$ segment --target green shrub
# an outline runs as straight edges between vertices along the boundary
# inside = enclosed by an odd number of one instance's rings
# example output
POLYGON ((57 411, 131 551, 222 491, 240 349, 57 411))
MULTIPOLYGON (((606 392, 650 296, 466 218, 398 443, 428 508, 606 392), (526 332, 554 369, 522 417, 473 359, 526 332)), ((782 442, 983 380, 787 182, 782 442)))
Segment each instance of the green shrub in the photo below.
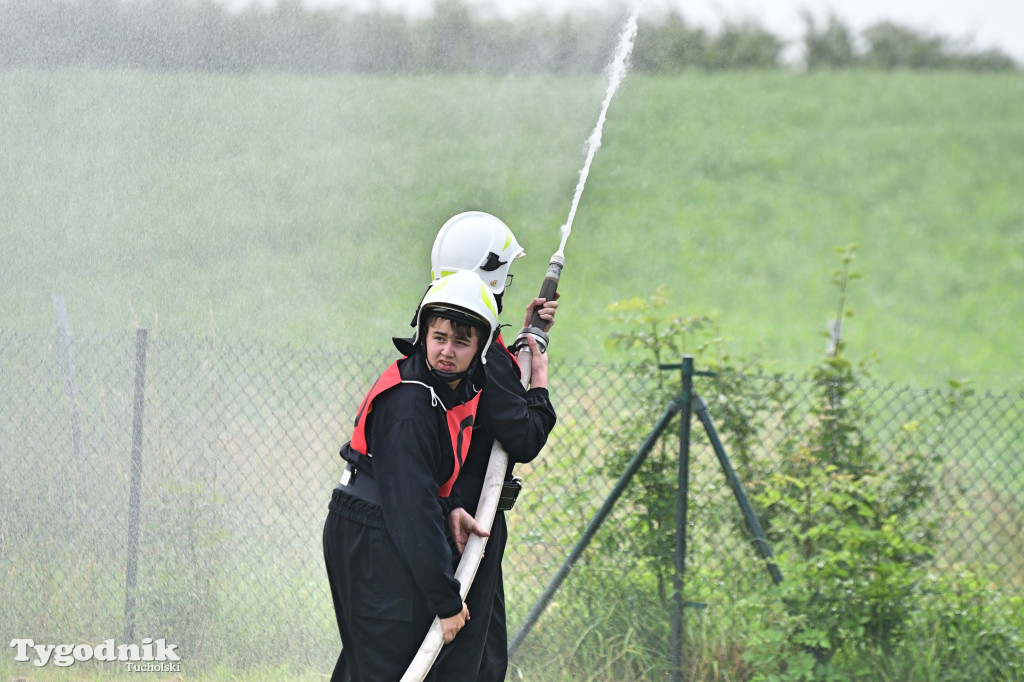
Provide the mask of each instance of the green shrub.
MULTIPOLYGON (((941 490, 945 465, 933 447, 967 393, 958 385, 932 413, 918 413, 895 434, 879 438, 868 427, 876 417, 864 402, 861 386, 868 374, 868 364, 856 366, 845 357, 841 323, 852 316, 845 301, 849 284, 859 276, 851 270, 857 245, 841 248, 841 265, 832 278, 838 292, 837 315, 828 332, 828 351, 807 373, 815 390, 811 402, 794 402, 784 389, 754 395, 743 371, 758 367, 758 360, 740 362, 725 352, 725 342, 709 317, 663 317, 667 294, 659 289, 650 298, 625 301, 612 307, 619 331, 610 342, 643 354, 641 376, 650 377, 650 399, 624 418, 619 451, 608 460, 606 474, 618 474, 651 424, 641 416, 655 414, 681 389, 680 380, 656 368, 692 348, 709 353, 716 374, 714 402, 720 433, 735 451, 745 473, 747 494, 758 514, 784 579, 775 588, 755 590, 713 613, 729 626, 722 630, 732 646, 723 646, 713 631, 690 631, 691 660, 708 660, 710 650, 729 653, 709 669, 733 671, 723 679, 777 680, 916 679, 1018 679, 1022 665, 1020 600, 999 592, 978 574, 956 567, 939 570, 935 559, 942 517, 929 507, 941 490), (768 455, 756 447, 759 434, 770 424, 786 435, 768 455)), ((655 585, 644 597, 655 613, 672 599, 669 577, 675 535, 676 449, 666 437, 637 474, 635 483, 623 493, 624 503, 636 510, 629 525, 630 545, 608 542, 601 546, 607 556, 632 562, 630 581, 655 585)), ((704 575, 686 575, 689 584, 711 579, 707 567, 697 567, 704 575)), ((692 496, 690 518, 706 520, 692 496)))

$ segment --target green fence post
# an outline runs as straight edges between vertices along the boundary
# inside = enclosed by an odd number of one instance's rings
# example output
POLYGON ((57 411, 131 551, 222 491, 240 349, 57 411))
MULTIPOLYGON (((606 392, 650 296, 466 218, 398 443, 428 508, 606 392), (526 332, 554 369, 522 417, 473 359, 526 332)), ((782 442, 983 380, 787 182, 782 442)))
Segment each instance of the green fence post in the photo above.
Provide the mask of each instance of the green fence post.
POLYGON ((685 617, 683 605, 683 595, 686 565, 688 509, 690 432, 692 409, 692 383, 694 372, 693 355, 683 355, 681 366, 682 381, 680 431, 680 452, 678 468, 675 553, 673 620, 672 618, 672 653, 673 667, 671 679, 675 682, 679 682, 682 677, 682 643, 684 635, 685 617))
POLYGON ((783 578, 779 569, 774 561, 774 555, 758 519, 748 499, 714 426, 706 401, 699 395, 695 395, 696 403, 695 413, 704 427, 732 491, 744 517, 748 529, 753 537, 755 546, 761 558, 765 560, 767 570, 776 585, 781 583, 783 578))
POLYGON ((124 642, 129 643, 134 642, 135 605, 139 543, 143 432, 143 415, 145 399, 145 382, 147 329, 138 327, 136 337, 136 355, 133 432, 131 454, 130 488, 129 495, 129 520, 126 567, 126 581, 124 623, 124 642))

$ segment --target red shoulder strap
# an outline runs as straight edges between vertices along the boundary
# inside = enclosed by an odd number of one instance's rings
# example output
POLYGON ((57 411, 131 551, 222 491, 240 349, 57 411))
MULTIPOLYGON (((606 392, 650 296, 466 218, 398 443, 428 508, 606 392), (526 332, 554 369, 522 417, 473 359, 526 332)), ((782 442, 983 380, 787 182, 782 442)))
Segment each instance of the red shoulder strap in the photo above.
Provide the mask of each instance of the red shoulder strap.
POLYGON ((521 379, 522 375, 517 356, 510 351, 505 344, 499 331, 499 333, 495 341, 502 351, 512 359, 518 378, 521 379))
MULTIPOLYGON (((448 497, 468 453, 471 440, 473 426, 481 392, 477 392, 471 400, 446 410, 445 415, 454 459, 453 474, 439 489, 439 496, 448 497)), ((382 393, 402 382, 397 360, 376 381, 360 405, 355 421, 351 442, 351 448, 365 456, 368 452, 365 430, 366 421, 373 407, 373 400, 382 393)))
POLYGON ((355 421, 353 434, 351 440, 351 447, 365 456, 368 451, 366 440, 365 427, 367 417, 372 410, 372 402, 378 395, 400 383, 401 379, 397 360, 395 361, 376 381, 360 405, 355 421))
POLYGON ((450 437, 455 458, 452 476, 439 488, 439 495, 445 498, 449 496, 452 487, 459 474, 469 449, 476 412, 481 394, 477 392, 471 400, 447 410, 446 417, 450 437))

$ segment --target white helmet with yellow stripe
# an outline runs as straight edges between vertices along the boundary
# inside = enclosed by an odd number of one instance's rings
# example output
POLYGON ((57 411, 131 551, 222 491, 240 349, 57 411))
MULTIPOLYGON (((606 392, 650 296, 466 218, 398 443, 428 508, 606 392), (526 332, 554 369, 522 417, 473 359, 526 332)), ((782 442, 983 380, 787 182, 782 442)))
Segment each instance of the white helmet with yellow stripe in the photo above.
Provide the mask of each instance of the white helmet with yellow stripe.
POLYGON ((454 272, 467 270, 475 272, 494 295, 500 295, 504 292, 509 269, 513 260, 526 254, 505 222, 492 215, 481 211, 468 211, 453 216, 441 227, 433 244, 431 255, 432 279, 437 280, 454 272))
POLYGON ((494 295, 475 272, 463 270, 442 277, 432 283, 419 306, 415 322, 416 331, 412 344, 418 344, 423 337, 423 321, 431 316, 438 316, 456 322, 468 324, 478 329, 480 333, 481 364, 486 364, 486 349, 498 332, 498 313, 494 295))

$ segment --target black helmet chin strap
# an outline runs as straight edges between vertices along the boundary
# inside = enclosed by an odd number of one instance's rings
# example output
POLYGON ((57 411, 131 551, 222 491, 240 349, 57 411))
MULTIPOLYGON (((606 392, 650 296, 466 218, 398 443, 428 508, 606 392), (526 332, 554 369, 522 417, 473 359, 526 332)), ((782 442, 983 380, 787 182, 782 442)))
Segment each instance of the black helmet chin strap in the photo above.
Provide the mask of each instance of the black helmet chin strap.
POLYGON ((482 352, 486 352, 486 347, 483 347, 474 357, 465 371, 461 372, 453 372, 437 369, 432 366, 426 353, 425 342, 423 342, 424 360, 430 374, 445 383, 449 383, 472 376, 480 362, 482 352))
POLYGON ((425 355, 425 360, 429 373, 444 383, 450 383, 457 380, 461 380, 469 372, 453 372, 436 369, 431 365, 429 360, 425 355))

